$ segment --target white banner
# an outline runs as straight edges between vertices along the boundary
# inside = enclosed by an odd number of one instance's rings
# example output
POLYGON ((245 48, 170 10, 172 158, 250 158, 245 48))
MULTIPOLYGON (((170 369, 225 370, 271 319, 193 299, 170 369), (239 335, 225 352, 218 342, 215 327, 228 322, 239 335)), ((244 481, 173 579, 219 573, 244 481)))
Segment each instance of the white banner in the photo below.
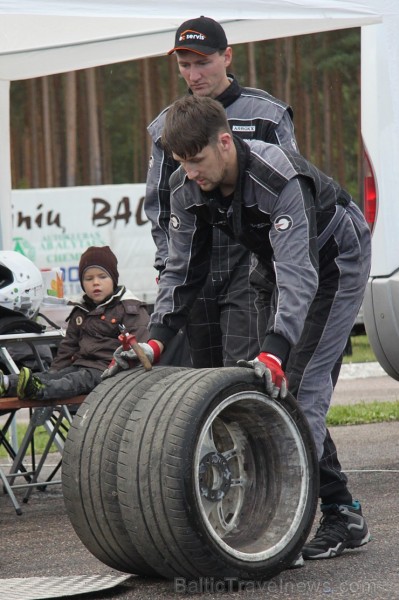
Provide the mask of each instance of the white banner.
POLYGON ((151 226, 144 214, 143 207, 145 184, 124 184, 118 185, 18 190, 12 191, 13 243, 13 250, 19 251, 33 261, 39 269, 52 268, 61 268, 64 278, 64 293, 67 298, 80 296, 82 292, 78 275, 78 265, 80 257, 87 247, 109 245, 118 258, 119 281, 148 303, 153 303, 156 295, 155 271, 153 265, 155 254, 155 247, 151 234, 151 226))

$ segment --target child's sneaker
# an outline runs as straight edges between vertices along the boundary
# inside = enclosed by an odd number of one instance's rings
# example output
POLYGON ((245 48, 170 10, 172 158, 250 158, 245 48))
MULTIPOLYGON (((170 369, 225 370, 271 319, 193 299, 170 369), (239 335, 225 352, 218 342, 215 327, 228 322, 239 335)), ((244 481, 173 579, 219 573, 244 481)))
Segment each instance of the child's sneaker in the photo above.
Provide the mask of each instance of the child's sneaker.
POLYGON ((333 505, 320 505, 323 515, 320 520, 320 525, 316 532, 315 537, 303 547, 302 552, 305 559, 311 559, 332 558, 338 556, 346 549, 353 549, 361 546, 370 541, 371 537, 365 520, 362 514, 360 503, 358 501, 354 501, 352 506, 332 504, 333 505))
POLYGON ((42 398, 45 386, 37 377, 35 377, 30 369, 26 367, 22 367, 19 374, 18 378, 17 387, 17 395, 20 400, 26 399, 37 400, 42 398))

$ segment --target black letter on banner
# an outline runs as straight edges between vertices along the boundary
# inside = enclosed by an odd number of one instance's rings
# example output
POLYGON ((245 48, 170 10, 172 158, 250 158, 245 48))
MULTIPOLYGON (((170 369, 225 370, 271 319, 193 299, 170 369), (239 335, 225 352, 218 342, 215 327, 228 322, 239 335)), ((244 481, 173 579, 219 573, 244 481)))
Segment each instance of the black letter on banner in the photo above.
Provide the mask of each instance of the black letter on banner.
POLYGON ((108 202, 102 199, 98 198, 93 198, 92 200, 93 204, 92 223, 99 227, 109 224, 112 220, 111 217, 107 216, 107 214, 110 210, 111 206, 108 202), (103 208, 96 209, 98 204, 103 205, 103 208), (98 219, 103 219, 103 223, 96 223, 98 219))
POLYGON ((132 214, 132 213, 130 209, 130 205, 129 198, 127 197, 123 197, 121 201, 118 203, 116 213, 114 217, 115 221, 114 225, 114 229, 118 220, 124 220, 127 225, 132 214))

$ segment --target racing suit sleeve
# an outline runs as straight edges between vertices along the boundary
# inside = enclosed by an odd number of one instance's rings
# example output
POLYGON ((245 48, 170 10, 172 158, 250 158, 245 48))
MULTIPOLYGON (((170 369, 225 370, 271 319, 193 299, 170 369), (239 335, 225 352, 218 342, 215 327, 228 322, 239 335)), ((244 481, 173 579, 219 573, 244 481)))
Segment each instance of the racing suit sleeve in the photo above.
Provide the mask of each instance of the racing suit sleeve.
POLYGON ((316 216, 312 191, 307 181, 297 177, 287 183, 271 211, 270 217, 273 224, 270 231, 270 240, 273 251, 273 263, 276 279, 277 301, 273 322, 269 323, 260 351, 277 355, 285 365, 290 349, 299 341, 310 306, 316 294, 319 284, 316 216))
POLYGON ((290 150, 295 150, 293 151, 299 152, 298 145, 295 135, 293 122, 288 110, 285 110, 283 114, 282 118, 277 124, 274 130, 275 140, 264 140, 270 143, 275 143, 290 150))
POLYGON ((147 217, 151 223, 151 232, 156 248, 155 260, 154 267, 161 273, 165 267, 169 252, 168 248, 169 234, 170 204, 170 194, 169 179, 171 175, 178 167, 178 163, 165 153, 160 144, 160 140, 153 141, 146 183, 146 190, 144 208, 147 217))

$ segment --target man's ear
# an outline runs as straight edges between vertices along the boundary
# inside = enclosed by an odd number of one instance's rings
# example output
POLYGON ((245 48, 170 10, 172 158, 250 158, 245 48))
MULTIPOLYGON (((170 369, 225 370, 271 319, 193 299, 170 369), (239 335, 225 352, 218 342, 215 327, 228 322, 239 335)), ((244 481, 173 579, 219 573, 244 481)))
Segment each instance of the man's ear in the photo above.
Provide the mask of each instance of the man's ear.
POLYGON ((231 65, 232 61, 233 52, 231 47, 229 46, 228 46, 225 51, 224 56, 224 64, 226 69, 231 65))
POLYGON ((224 132, 219 134, 219 142, 221 146, 222 150, 226 150, 228 151, 231 147, 233 143, 233 139, 230 133, 226 132, 224 132))

